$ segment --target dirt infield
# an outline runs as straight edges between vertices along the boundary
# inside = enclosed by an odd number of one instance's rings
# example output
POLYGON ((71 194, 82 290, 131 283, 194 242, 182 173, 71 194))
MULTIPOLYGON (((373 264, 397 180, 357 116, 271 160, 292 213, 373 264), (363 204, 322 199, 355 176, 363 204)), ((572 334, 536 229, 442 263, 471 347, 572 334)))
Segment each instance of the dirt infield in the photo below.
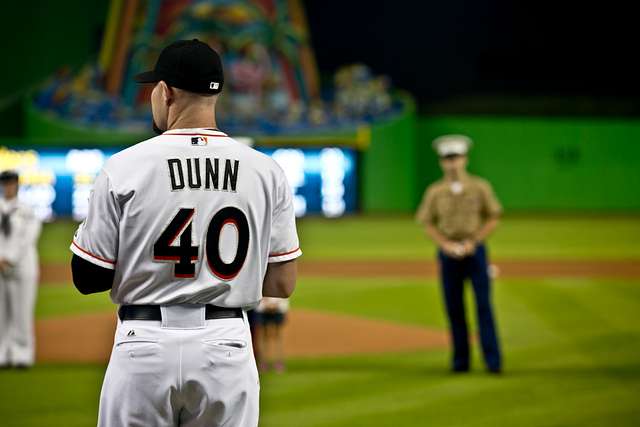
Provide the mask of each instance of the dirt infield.
MULTIPOLYGON (((625 278, 640 278, 640 262, 636 260, 615 260, 597 261, 547 260, 525 261, 505 260, 494 263, 500 277, 602 277, 625 278)), ((410 277, 435 278, 439 271, 434 261, 386 261, 382 260, 370 261, 337 260, 327 261, 302 261, 299 266, 300 276, 317 277, 410 277)), ((41 281, 52 283, 68 282, 72 279, 69 264, 43 264, 41 268, 41 281)))
MULTIPOLYGON (((285 348, 287 356, 296 357, 343 355, 362 353, 376 353, 419 350, 445 347, 448 342, 447 333, 441 331, 351 316, 339 315, 303 310, 293 310, 290 314, 285 330, 285 348)), ((99 313, 38 320, 36 325, 37 357, 38 362, 93 363, 106 363, 110 355, 116 321, 114 313, 99 313)))

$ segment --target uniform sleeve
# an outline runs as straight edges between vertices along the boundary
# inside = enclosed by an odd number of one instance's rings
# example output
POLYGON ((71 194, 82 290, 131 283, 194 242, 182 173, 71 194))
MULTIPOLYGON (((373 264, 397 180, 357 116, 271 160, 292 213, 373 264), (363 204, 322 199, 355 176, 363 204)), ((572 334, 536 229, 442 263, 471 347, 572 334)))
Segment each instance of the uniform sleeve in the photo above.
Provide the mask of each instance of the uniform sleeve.
POLYGON ((109 178, 104 169, 95 180, 93 190, 90 197, 87 218, 80 225, 74 236, 70 249, 73 253, 83 259, 103 268, 115 269, 118 246, 119 221, 121 212, 116 195, 109 178))
POLYGON ((415 216, 416 222, 423 225, 430 224, 435 224, 437 220, 437 214, 435 209, 434 200, 435 193, 432 187, 429 187, 425 192, 422 199, 415 216))
POLYGON ((492 186, 488 182, 484 182, 482 186, 483 204, 483 215, 487 218, 496 217, 501 215, 502 211, 502 207, 493 190, 492 186))
POLYGON ((270 241, 270 247, 268 263, 282 262, 294 259, 302 255, 297 234, 295 216, 292 193, 283 172, 279 178, 279 184, 277 190, 277 201, 274 206, 274 211, 272 215, 272 221, 270 241))

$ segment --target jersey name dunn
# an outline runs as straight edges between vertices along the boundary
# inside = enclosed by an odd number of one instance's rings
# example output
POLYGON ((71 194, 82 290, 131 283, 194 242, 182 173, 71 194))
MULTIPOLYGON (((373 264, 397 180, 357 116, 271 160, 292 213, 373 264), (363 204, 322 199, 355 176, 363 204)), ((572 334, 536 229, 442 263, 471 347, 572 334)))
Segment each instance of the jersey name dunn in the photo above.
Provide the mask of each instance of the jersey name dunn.
POLYGON ((184 159, 173 158, 167 159, 167 163, 172 191, 182 190, 186 188, 191 189, 199 189, 236 192, 236 188, 239 166, 239 160, 211 158, 200 158, 196 157, 184 159))

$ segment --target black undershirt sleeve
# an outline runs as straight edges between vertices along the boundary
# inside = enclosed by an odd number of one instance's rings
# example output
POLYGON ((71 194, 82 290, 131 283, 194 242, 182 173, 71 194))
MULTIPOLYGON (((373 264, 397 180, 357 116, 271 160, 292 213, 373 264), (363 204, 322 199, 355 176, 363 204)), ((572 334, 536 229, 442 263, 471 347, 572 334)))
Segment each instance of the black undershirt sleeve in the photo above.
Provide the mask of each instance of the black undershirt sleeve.
POLYGON ((73 255, 71 263, 72 276, 75 287, 84 295, 106 291, 111 289, 116 271, 98 266, 75 255, 73 255))

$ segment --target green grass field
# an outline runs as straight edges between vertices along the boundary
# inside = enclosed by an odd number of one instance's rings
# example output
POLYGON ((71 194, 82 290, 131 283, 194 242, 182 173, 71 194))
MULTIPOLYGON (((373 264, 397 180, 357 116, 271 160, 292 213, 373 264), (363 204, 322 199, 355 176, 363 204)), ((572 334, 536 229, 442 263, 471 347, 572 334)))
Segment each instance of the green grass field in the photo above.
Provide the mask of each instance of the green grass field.
MULTIPOLYGON (((491 248, 495 259, 640 259, 640 216, 569 216, 540 215, 536 216, 514 216, 505 218, 491 240, 491 248)), ((305 259, 311 260, 360 259, 432 259, 435 248, 425 237, 421 229, 410 217, 373 217, 350 217, 337 220, 314 218, 302 220, 298 222, 305 259)), ((70 258, 68 247, 77 225, 71 221, 45 225, 40 245, 43 262, 67 262, 70 258)))
MULTIPOLYGON (((447 372, 448 353, 443 350, 386 354, 291 360, 285 375, 267 374, 262 377, 262 427, 343 426, 640 426, 640 280, 546 278, 540 279, 499 279, 494 286, 494 299, 505 356, 505 374, 499 378, 485 374, 476 351, 473 372, 467 375, 452 375, 447 372)), ((523 218, 506 219, 491 245, 496 257, 524 259, 640 259, 640 221, 636 218, 550 218, 538 220, 523 218)), ((42 365, 26 372, 0 371, 0 417, 2 426, 94 426, 103 366, 42 365)), ((438 328, 445 327, 438 284, 431 280, 381 278, 369 279, 330 279, 301 277, 292 306, 438 328)), ((303 248, 308 259, 431 258, 433 251, 409 218, 352 218, 338 221, 306 220, 300 225, 303 248)), ((114 310, 106 295, 82 297, 70 286, 45 286, 41 290, 36 312, 39 319, 74 313, 114 310)), ((69 238, 64 234, 74 226, 66 223, 46 227, 42 243, 44 260, 65 261, 69 238)))

